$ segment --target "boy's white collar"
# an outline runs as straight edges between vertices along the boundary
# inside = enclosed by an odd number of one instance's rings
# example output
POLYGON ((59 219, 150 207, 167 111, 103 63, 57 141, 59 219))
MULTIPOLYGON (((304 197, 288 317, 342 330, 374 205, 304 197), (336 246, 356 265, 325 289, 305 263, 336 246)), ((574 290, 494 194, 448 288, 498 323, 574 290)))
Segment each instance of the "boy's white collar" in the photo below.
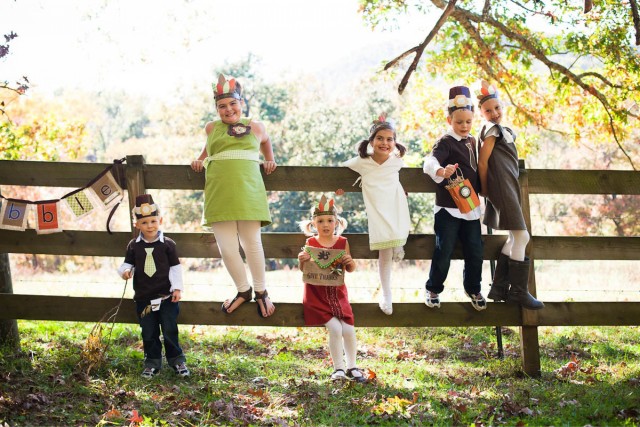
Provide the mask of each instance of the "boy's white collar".
POLYGON ((463 137, 459 135, 451 129, 446 133, 456 139, 458 141, 472 136, 470 133, 467 137, 463 137))
POLYGON ((152 243, 159 240, 160 242, 164 243, 164 238, 163 231, 161 230, 157 232, 159 233, 158 234, 155 239, 151 241, 147 241, 147 240, 143 238, 143 234, 141 233, 140 232, 136 240, 136 243, 142 241, 140 240, 144 240, 147 243, 152 243))

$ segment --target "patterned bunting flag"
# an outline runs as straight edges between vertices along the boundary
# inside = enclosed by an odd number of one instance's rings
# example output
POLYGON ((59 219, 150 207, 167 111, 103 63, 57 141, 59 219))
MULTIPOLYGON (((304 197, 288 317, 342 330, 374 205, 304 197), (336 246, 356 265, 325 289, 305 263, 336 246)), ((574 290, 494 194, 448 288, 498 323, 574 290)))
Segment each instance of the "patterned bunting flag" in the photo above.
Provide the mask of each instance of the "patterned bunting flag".
POLYGON ((1 201, 2 205, 0 212, 0 228, 20 231, 24 231, 26 227, 27 211, 29 204, 26 202, 9 199, 5 199, 1 201))
POLYGON ((68 207, 72 212, 77 220, 89 214, 93 211, 94 207, 92 202, 89 197, 90 195, 86 189, 83 189, 69 195, 63 199, 68 207))
POLYGON ((60 227, 58 209, 59 200, 54 201, 44 201, 36 202, 37 217, 36 228, 36 232, 39 234, 44 234, 61 232, 62 228, 60 227))

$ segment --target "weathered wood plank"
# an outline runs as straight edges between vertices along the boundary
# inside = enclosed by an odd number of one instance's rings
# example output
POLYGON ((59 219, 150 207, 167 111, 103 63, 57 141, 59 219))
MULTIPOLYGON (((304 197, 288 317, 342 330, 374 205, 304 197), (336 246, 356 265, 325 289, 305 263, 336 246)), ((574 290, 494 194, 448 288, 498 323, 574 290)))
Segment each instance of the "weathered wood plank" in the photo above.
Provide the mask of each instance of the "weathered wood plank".
MULTIPOLYGON (((64 255, 109 256, 121 257, 131 236, 128 232, 117 232, 110 235, 102 231, 67 231, 39 236, 34 230, 16 231, 0 229, 0 253, 30 253, 64 255)), ((535 247, 535 258, 540 260, 640 260, 640 237, 550 237, 534 236, 532 240, 535 247)), ((181 257, 190 258, 220 258, 213 234, 207 233, 175 233, 168 231, 167 234, 177 242, 181 257)), ((266 258, 296 258, 305 237, 300 233, 262 233, 266 258)), ((435 237, 430 234, 410 234, 405 250, 407 260, 432 258, 435 237)), ((368 234, 346 234, 354 257, 358 259, 377 259, 377 252, 368 250, 368 234)), ((506 239, 505 235, 485 235, 484 259, 495 259, 506 239)), ((454 259, 462 259, 462 253, 459 246, 454 253, 454 259)))
POLYGON ((534 245, 534 253, 535 259, 539 260, 543 259, 548 260, 640 260, 640 237, 627 237, 557 236, 535 236, 531 239, 534 245))
MULTIPOLYGON (((423 303, 394 303, 394 315, 382 316, 376 303, 352 303, 357 327, 431 327, 454 326, 523 326, 519 307, 502 303, 488 303, 488 309, 482 312, 475 311, 469 303, 443 303, 439 310, 428 309, 423 303)), ((94 322, 100 320, 104 314, 119 303, 119 298, 100 298, 10 294, 0 294, 0 319, 14 319, 80 321, 94 322)), ((591 326, 640 325, 640 302, 553 302, 546 304, 545 309, 539 311, 539 326, 591 326)), ((233 315, 227 315, 220 311, 221 302, 204 302, 182 301, 181 306, 180 323, 185 324, 304 327, 302 304, 276 303, 277 307, 276 315, 263 320, 256 313, 255 302, 244 304, 233 315)), ((118 323, 137 323, 132 300, 123 300, 117 319, 118 323)))
MULTIPOLYGON (((433 326, 477 326, 516 325, 521 321, 518 307, 504 304, 489 304, 494 309, 479 313, 467 303, 451 303, 443 304, 441 310, 430 310, 423 303, 394 304, 394 316, 381 316, 378 304, 352 304, 357 326, 375 327, 398 326, 416 327, 433 326)), ((119 298, 99 298, 0 294, 0 318, 71 321, 98 321, 108 311, 119 303, 119 298)), ((220 310, 221 302, 195 302, 185 301, 181 303, 180 323, 187 324, 300 327, 304 325, 302 304, 278 303, 276 314, 264 320, 256 314, 255 302, 244 304, 233 315, 226 315, 220 310)), ((117 321, 123 323, 137 323, 132 300, 124 300, 119 312, 117 321)))
POLYGON ((640 302, 553 302, 549 303, 545 302, 545 308, 538 311, 538 316, 539 326, 635 326, 640 325, 640 302))
MULTIPOLYGON (((530 194, 640 194, 640 173, 635 171, 611 170, 566 170, 530 169, 529 174, 530 194)), ((0 185, 14 185, 81 188, 107 167, 108 163, 52 162, 10 161, 2 160, 0 164, 0 185), (73 174, 69 174, 69 170, 73 170, 73 174)), ((279 166, 275 172, 264 177, 266 188, 271 191, 333 191, 338 188, 342 188, 346 191, 361 191, 358 187, 351 186, 358 175, 349 169, 341 167, 279 166)), ((152 189, 201 190, 204 185, 204 174, 193 172, 188 165, 146 165, 144 172, 146 187, 152 189)), ((425 176, 420 168, 403 168, 400 173, 400 179, 407 192, 435 192, 435 184, 425 176)))
MULTIPOLYGON (((537 323, 538 323, 537 311, 522 309, 522 319, 524 326, 520 327, 520 345, 523 369, 526 374, 533 377, 538 377, 541 375, 540 354, 537 323)), ((527 229, 532 230, 529 193, 530 192, 528 171, 522 169, 519 177, 522 211, 527 229)), ((529 292, 535 297, 536 295, 536 285, 534 263, 534 242, 531 238, 526 248, 526 255, 530 260, 530 266, 528 276, 527 284, 529 292)))
MULTIPOLYGON (((126 157, 127 162, 126 175, 126 184, 128 199, 128 211, 131 212, 135 206, 136 197, 146 193, 144 174, 145 162, 144 157, 140 155, 126 157)), ((137 237, 139 230, 131 222, 131 234, 133 238, 137 237)))
POLYGON ((541 169, 530 169, 529 174, 529 194, 605 194, 636 195, 640 193, 640 172, 634 171, 612 170, 563 170, 541 169))

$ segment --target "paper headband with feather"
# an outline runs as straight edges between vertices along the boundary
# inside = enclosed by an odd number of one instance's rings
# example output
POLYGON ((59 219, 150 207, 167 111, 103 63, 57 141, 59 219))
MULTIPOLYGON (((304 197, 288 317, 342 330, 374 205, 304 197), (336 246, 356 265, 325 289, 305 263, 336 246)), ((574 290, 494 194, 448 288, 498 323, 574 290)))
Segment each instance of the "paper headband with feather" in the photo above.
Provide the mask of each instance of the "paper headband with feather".
POLYGON ((224 74, 220 74, 218 78, 217 84, 212 84, 214 95, 215 101, 226 98, 234 98, 240 100, 242 97, 242 88, 239 82, 235 78, 231 77, 227 78, 224 74))
POLYGON ((370 129, 370 136, 377 132, 378 128, 385 126, 390 128, 395 131, 395 121, 387 117, 386 113, 381 113, 377 118, 373 120, 372 125, 370 129))
POLYGON ((337 215, 337 211, 333 199, 329 199, 323 194, 318 204, 313 213, 313 217, 325 215, 337 215))
POLYGON ((485 80, 481 80, 478 88, 476 91, 476 97, 478 98, 480 107, 485 101, 491 99, 498 99, 499 95, 498 91, 496 87, 485 80))

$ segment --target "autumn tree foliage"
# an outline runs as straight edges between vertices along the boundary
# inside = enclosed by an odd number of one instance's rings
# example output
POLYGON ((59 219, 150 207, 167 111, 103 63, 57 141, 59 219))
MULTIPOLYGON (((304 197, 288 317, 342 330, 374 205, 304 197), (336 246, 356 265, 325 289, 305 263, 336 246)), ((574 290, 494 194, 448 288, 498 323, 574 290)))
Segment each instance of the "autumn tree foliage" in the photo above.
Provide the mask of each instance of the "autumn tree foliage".
POLYGON ((470 84, 482 78, 496 83, 508 103, 515 107, 511 121, 515 128, 534 126, 562 134, 565 138, 575 141, 586 139, 616 146, 627 164, 636 170, 638 166, 637 146, 630 133, 638 124, 638 105, 640 101, 640 22, 636 0, 603 0, 594 4, 575 1, 539 0, 486 0, 482 2, 469 0, 432 0, 428 2, 413 0, 361 0, 360 9, 365 20, 374 28, 392 28, 402 15, 424 15, 425 19, 441 16, 424 40, 388 62, 384 68, 404 74, 397 90, 402 93, 415 74, 470 84))

